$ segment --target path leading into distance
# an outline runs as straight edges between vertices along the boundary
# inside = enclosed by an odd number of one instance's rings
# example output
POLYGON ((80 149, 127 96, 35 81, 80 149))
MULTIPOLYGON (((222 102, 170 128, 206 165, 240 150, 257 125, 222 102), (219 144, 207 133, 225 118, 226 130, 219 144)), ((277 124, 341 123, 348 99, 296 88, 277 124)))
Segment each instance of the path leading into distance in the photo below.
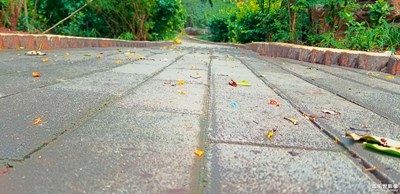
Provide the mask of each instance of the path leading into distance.
POLYGON ((344 136, 347 129, 360 134, 368 133, 379 136, 400 140, 400 78, 389 79, 382 73, 376 74, 360 70, 325 66, 277 58, 266 58, 242 49, 184 41, 182 45, 171 48, 92 48, 49 51, 46 56, 26 56, 23 51, 0 50, 0 193, 165 193, 169 194, 194 193, 363 193, 389 192, 378 188, 385 184, 393 186, 400 183, 400 158, 364 149, 362 143, 355 142, 344 136), (228 83, 232 80, 236 81, 247 80, 252 86, 231 87, 228 83), (341 113, 336 115, 324 114, 323 109, 341 113), (316 117, 315 123, 306 119, 303 114, 316 117), (33 71, 41 72, 41 77, 35 78, 30 75, 33 71), (295 118, 299 123, 295 125, 283 117, 295 118), (205 150, 203 157, 195 155, 195 150, 205 150), (276 129, 271 138, 267 137, 272 128, 276 129), (275 100, 280 106, 270 104, 270 100, 275 100), (38 117, 42 121, 33 124, 38 117), (376 170, 364 170, 376 166, 376 170))

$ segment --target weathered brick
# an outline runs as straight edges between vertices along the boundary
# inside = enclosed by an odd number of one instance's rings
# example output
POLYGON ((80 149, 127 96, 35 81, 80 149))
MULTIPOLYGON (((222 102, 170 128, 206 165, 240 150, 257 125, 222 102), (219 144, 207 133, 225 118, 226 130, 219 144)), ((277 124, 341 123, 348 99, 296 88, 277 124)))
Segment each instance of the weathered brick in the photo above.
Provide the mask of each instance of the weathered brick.
POLYGON ((287 52, 287 58, 292 59, 293 59, 297 60, 299 57, 299 53, 300 49, 298 47, 288 46, 284 46, 289 49, 286 49, 288 50, 284 52, 287 52))
POLYGON ((3 43, 3 36, 0 36, 0 50, 4 48, 3 43))
POLYGON ((297 60, 301 61, 305 61, 306 62, 310 61, 311 53, 311 49, 306 47, 302 47, 300 48, 299 49, 299 54, 297 60))
POLYGON ((342 52, 339 58, 339 64, 340 66, 351 67, 353 68, 357 66, 358 65, 358 61, 359 53, 351 52, 342 52))
POLYGON ((322 64, 327 65, 337 65, 339 63, 339 59, 341 52, 336 50, 326 50, 325 52, 324 63, 322 64))
POLYGON ((323 64, 325 55, 325 51, 323 50, 317 49, 313 49, 311 50, 310 61, 308 62, 315 63, 323 64))
POLYGON ((394 75, 400 75, 400 56, 396 56, 394 57, 390 57, 390 58, 387 65, 386 72, 394 75))
POLYGON ((34 49, 34 42, 33 37, 32 35, 28 35, 26 36, 18 36, 20 42, 20 46, 23 47, 25 47, 27 49, 34 49))
POLYGON ((359 56, 358 64, 357 68, 362 69, 369 70, 380 71, 384 68, 385 68, 389 60, 389 56, 385 54, 377 53, 361 53, 359 56))

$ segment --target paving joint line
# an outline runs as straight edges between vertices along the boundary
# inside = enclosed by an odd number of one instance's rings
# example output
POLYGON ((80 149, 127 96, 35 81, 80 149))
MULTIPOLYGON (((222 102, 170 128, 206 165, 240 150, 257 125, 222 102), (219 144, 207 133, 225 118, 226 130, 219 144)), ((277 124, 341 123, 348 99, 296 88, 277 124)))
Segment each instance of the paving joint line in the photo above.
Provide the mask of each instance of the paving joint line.
POLYGON ((154 73, 150 76, 145 79, 137 85, 125 91, 122 95, 118 96, 112 96, 100 103, 100 106, 95 107, 89 110, 84 114, 83 113, 77 121, 72 121, 69 125, 68 123, 61 132, 55 133, 53 138, 43 143, 32 151, 27 154, 21 159, 2 159, 14 162, 22 162, 29 158, 34 154, 39 151, 43 149, 47 146, 55 141, 63 135, 68 132, 70 132, 78 128, 84 124, 87 121, 95 116, 106 108, 109 107, 114 104, 119 100, 123 98, 133 91, 137 89, 156 76, 166 69, 168 67, 175 63, 182 58, 186 53, 175 58, 175 60, 173 61, 168 65, 162 68, 158 71, 154 73))
MULTIPOLYGON (((199 149, 203 149, 207 152, 209 146, 207 143, 207 132, 210 125, 210 120, 212 108, 210 105, 211 99, 210 100, 211 84, 211 68, 212 58, 208 56, 207 75, 207 83, 202 85, 206 85, 207 89, 203 97, 204 104, 203 109, 203 118, 201 118, 199 136, 198 140, 199 144, 198 145, 199 149)), ((193 193, 197 193, 199 194, 204 193, 205 173, 206 160, 202 157, 198 159, 195 159, 194 168, 191 184, 193 189, 193 193)))
MULTIPOLYGON (((295 103, 273 84, 268 81, 264 78, 257 77, 260 79, 279 96, 286 101, 296 110, 301 114, 305 114, 306 112, 304 111, 298 106, 295 103)), ((361 165, 365 168, 371 168, 375 166, 370 163, 363 157, 353 151, 342 142, 338 140, 338 145, 349 153, 349 154, 349 158, 354 161, 354 157, 356 157, 361 160, 361 165), (353 158, 350 157, 351 155, 353 158)), ((394 183, 394 181, 392 180, 385 174, 378 169, 370 173, 374 176, 374 177, 382 183, 386 184, 389 183, 394 183)), ((319 129, 326 135, 330 138, 334 140, 338 139, 338 138, 335 134, 319 124, 315 121, 310 121, 309 119, 309 123, 310 122, 319 129)), ((257 75, 257 74, 256 70, 249 66, 247 63, 236 57, 240 62, 244 65, 255 75, 257 75)), ((333 131, 335 130, 329 129, 333 131)), ((276 64, 273 65, 277 66, 276 64)))
MULTIPOLYGON (((165 110, 154 109, 143 107, 135 107, 135 110, 140 111, 146 111, 155 113, 159 112, 157 113, 165 113, 176 114, 192 116, 200 116, 204 114, 202 113, 197 113, 185 112, 181 112, 165 110)), ((130 108, 119 107, 115 107, 118 109, 128 109, 130 108)))
POLYGON ((218 144, 237 145, 245 146, 262 147, 278 148, 287 149, 295 149, 299 150, 316 151, 321 151, 338 152, 342 152, 343 150, 328 149, 318 148, 306 147, 292 146, 280 145, 268 144, 252 142, 243 142, 239 141, 225 140, 212 139, 208 142, 211 144, 218 144))
POLYGON ((207 153, 210 154, 209 158, 211 165, 211 169, 204 169, 205 173, 209 172, 210 176, 209 178, 213 181, 208 181, 206 182, 210 182, 210 186, 212 190, 211 193, 221 193, 220 182, 221 178, 220 171, 220 167, 218 162, 218 158, 215 153, 216 151, 215 147, 210 146, 210 136, 215 136, 216 130, 215 132, 216 126, 216 114, 215 110, 216 104, 216 96, 214 77, 212 70, 212 64, 214 59, 215 61, 215 59, 212 54, 210 57, 210 61, 208 74, 209 82, 210 82, 209 87, 209 102, 208 129, 205 133, 206 139, 205 139, 207 146, 207 153))

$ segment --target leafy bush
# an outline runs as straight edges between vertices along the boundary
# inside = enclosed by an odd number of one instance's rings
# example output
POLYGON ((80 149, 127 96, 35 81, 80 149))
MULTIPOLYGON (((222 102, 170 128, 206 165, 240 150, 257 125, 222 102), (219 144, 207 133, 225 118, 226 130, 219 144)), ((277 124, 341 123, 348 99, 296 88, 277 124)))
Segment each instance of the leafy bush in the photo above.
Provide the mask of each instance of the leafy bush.
POLYGON ((151 22, 149 22, 150 26, 150 32, 149 30, 151 40, 160 40, 171 39, 176 36, 177 31, 181 31, 183 29, 184 23, 186 19, 186 14, 181 3, 181 0, 157 0, 155 6, 153 7, 152 18, 151 22))
POLYGON ((221 42, 228 42, 229 40, 229 31, 228 27, 229 23, 229 18, 227 15, 223 15, 221 14, 212 18, 209 23, 209 26, 211 34, 212 34, 210 38, 212 41, 221 42))
POLYGON ((288 19, 288 15, 286 11, 281 9, 275 9, 270 11, 265 18, 266 30, 266 36, 268 41, 277 42, 288 42, 290 39, 290 33, 288 33, 288 28, 289 24, 288 19))
POLYGON ((125 32, 118 36, 118 39, 125 40, 134 40, 135 39, 134 35, 130 32, 125 32))
POLYGON ((233 32, 233 36, 231 36, 231 40, 235 42, 244 43, 248 43, 254 41, 265 41, 266 39, 266 27, 264 22, 263 21, 262 14, 259 12, 247 12, 246 14, 237 16, 237 18, 235 21, 234 25, 231 25, 231 31, 233 32))
POLYGON ((389 5, 386 1, 382 0, 378 0, 373 4, 369 4, 365 5, 370 9, 367 12, 370 18, 372 26, 376 26, 381 25, 384 23, 386 23, 386 16, 390 14, 390 10, 391 11, 395 9, 389 5))
POLYGON ((236 16, 232 23, 229 26, 231 33, 230 37, 231 41, 242 43, 246 43, 254 41, 266 41, 266 28, 265 23, 263 19, 264 14, 262 13, 261 9, 258 4, 258 1, 254 0, 251 0, 247 3, 241 1, 236 4, 238 8, 235 12, 236 16))

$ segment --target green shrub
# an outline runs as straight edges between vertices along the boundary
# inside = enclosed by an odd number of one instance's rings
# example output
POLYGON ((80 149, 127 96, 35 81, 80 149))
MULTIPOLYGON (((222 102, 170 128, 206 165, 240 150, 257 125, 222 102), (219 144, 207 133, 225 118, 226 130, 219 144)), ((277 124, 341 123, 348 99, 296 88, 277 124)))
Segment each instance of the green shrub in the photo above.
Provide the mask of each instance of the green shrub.
POLYGON ((262 11, 260 6, 256 0, 250 0, 248 3, 240 1, 238 1, 236 5, 238 9, 230 12, 236 16, 230 20, 231 22, 229 26, 230 33, 229 35, 231 42, 248 43, 254 41, 266 41, 266 28, 264 20, 265 15, 262 11))
POLYGON ((212 35, 211 35, 210 39, 213 41, 218 42, 228 42, 229 40, 229 31, 228 27, 229 23, 229 16, 221 14, 217 15, 210 19, 209 26, 210 31, 212 35))
POLYGON ((150 27, 150 40, 160 40, 171 39, 175 37, 178 31, 182 31, 186 18, 186 14, 181 3, 181 0, 157 0, 155 5, 153 8, 152 19, 149 23, 150 27))
POLYGON ((234 34, 230 37, 232 41, 242 43, 248 43, 253 41, 257 42, 258 41, 265 41, 266 39, 266 27, 264 22, 263 21, 263 17, 261 12, 247 12, 243 15, 237 15, 237 17, 234 24, 230 26, 233 33, 234 34))
POLYGON ((125 40, 134 40, 135 39, 134 34, 133 34, 130 32, 126 32, 122 33, 122 34, 118 36, 118 39, 125 40))
POLYGON ((265 18, 266 30, 266 36, 268 41, 277 42, 288 42, 290 39, 290 33, 288 32, 288 28, 289 24, 288 15, 287 11, 280 9, 274 9, 269 12, 269 14, 267 14, 265 18))
POLYGON ((365 5, 370 9, 367 12, 371 21, 371 25, 374 26, 382 25, 382 24, 386 22, 386 16, 390 14, 390 10, 391 11, 395 9, 389 5, 386 1, 382 0, 378 0, 373 4, 369 4, 365 5))

